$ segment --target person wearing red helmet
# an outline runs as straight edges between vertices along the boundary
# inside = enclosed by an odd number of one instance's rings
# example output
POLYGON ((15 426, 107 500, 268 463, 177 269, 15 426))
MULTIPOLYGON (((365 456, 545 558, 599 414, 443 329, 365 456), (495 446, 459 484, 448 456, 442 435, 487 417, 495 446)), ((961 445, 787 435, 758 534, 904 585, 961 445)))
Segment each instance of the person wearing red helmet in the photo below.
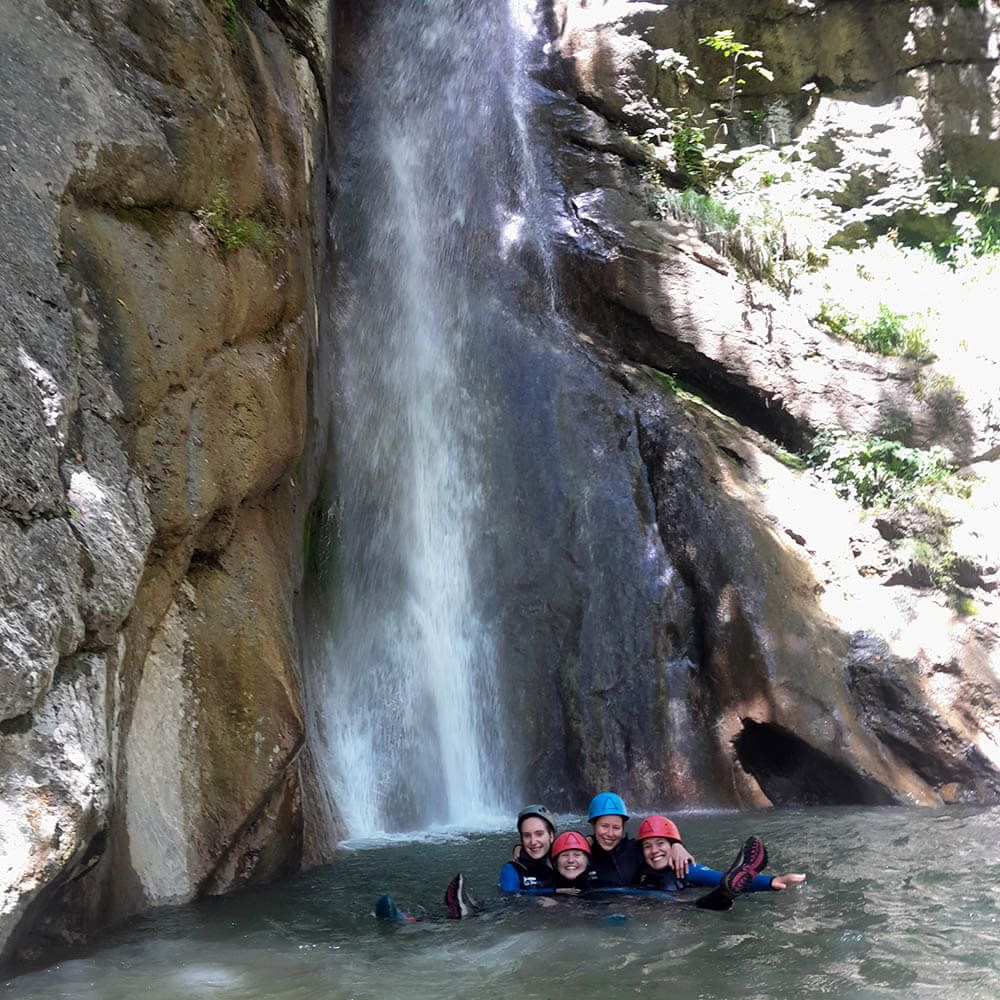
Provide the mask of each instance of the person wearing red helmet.
POLYGON ((759 874, 768 862, 766 847, 755 835, 748 838, 730 867, 724 872, 696 864, 689 865, 685 875, 679 878, 673 868, 671 846, 679 835, 676 825, 666 817, 655 815, 643 820, 638 829, 636 840, 641 846, 644 861, 633 883, 637 888, 674 892, 691 887, 710 887, 713 891, 695 901, 699 908, 718 910, 730 909, 736 896, 746 892, 780 890, 805 880, 805 874, 789 873, 772 877, 759 874))
MULTIPOLYGON (((618 794, 606 791, 594 796, 589 805, 588 818, 594 830, 591 839, 591 863, 601 885, 608 888, 632 886, 644 861, 639 843, 629 838, 624 830, 629 817, 624 801, 618 794)), ((682 843, 679 831, 674 825, 674 839, 669 848, 670 858, 669 865, 681 879, 694 860, 682 843)))
POLYGON ((597 875, 590 865, 591 847, 586 837, 574 831, 568 831, 559 835, 553 843, 550 852, 555 871, 553 886, 556 891, 571 889, 583 890, 593 888, 597 880, 597 875))

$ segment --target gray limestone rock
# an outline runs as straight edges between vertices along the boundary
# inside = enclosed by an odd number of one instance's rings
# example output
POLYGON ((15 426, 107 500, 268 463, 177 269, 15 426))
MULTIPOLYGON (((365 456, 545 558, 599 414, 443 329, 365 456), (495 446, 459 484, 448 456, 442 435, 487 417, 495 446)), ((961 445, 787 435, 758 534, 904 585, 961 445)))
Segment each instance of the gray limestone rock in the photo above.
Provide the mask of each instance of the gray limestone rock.
MULTIPOLYGON (((639 321, 609 331, 616 348, 628 357, 681 376, 696 387, 711 386, 711 396, 728 397, 723 407, 789 444, 800 448, 822 426, 842 426, 858 433, 879 433, 891 420, 908 419, 917 439, 942 440, 912 388, 920 370, 902 360, 872 357, 851 344, 831 340, 773 290, 744 282, 733 265, 701 239, 696 227, 679 220, 650 220, 635 198, 612 188, 573 193, 570 203, 579 236, 583 269, 607 298, 639 321)), ((957 421, 946 428, 944 439, 958 454, 969 453, 968 431, 957 421)))
POLYGON ((51 894, 60 883, 86 872, 100 853, 110 799, 109 721, 107 711, 108 656, 82 653, 67 662, 58 680, 23 729, 0 732, 0 856, 5 860, 0 894, 0 957, 6 958, 17 941, 15 934, 24 911, 42 894, 51 894))
MULTIPOLYGON (((1000 691, 992 581, 995 573, 994 364, 981 368, 982 385, 960 391, 946 368, 867 354, 813 326, 793 302, 749 277, 750 269, 717 251, 691 223, 652 217, 649 193, 625 141, 608 141, 609 122, 635 134, 669 121, 670 107, 697 110, 723 95, 714 86, 726 67, 696 43, 724 22, 739 39, 763 50, 776 79, 752 78, 738 108, 762 112, 786 148, 774 151, 766 184, 787 182, 815 207, 807 225, 836 242, 884 232, 889 225, 939 225, 923 209, 939 156, 976 149, 952 162, 961 170, 995 142, 973 124, 980 98, 995 105, 998 11, 993 3, 960 10, 896 3, 611 4, 569 3, 557 3, 558 39, 571 90, 584 107, 575 114, 557 94, 548 107, 567 212, 556 226, 568 295, 586 342, 631 392, 663 558, 685 590, 681 649, 691 676, 674 682, 673 720, 679 704, 704 742, 671 755, 684 779, 662 785, 684 802, 715 793, 746 804, 803 801, 995 801, 999 791, 995 717, 1000 691), (913 586, 931 581, 899 576, 900 554, 859 512, 781 462, 795 460, 762 439, 805 451, 816 429, 831 425, 870 435, 908 424, 912 444, 942 443, 980 472, 971 503, 958 510, 939 499, 957 580, 975 589, 970 618, 958 615, 944 594, 913 586), (701 85, 683 85, 655 56, 666 48, 704 55, 701 85), (662 399, 624 358, 679 376, 680 400, 662 399), (964 108, 947 115, 938 99, 959 75, 969 81, 964 108), (932 54, 944 44, 964 71, 932 54), (685 384, 708 404, 683 403, 685 384)), ((591 777, 615 754, 609 750, 568 768, 591 777)), ((747 213, 760 206, 760 173, 745 188, 747 213)), ((743 180, 738 166, 725 190, 731 196, 743 180)), ((997 157, 977 178, 990 184, 997 157)), ((575 697, 583 704, 596 693, 582 687, 575 697)), ((637 701, 648 701, 649 690, 637 684, 637 701)), ((616 434, 594 407, 609 439, 616 434)))
POLYGON ((84 626, 78 604, 84 582, 84 557, 82 547, 64 519, 44 520, 25 526, 8 518, 0 518, 0 690, 0 721, 30 713, 49 688, 61 657, 68 656, 76 649, 84 634, 84 626))
POLYGON ((759 141, 800 146, 828 176, 826 180, 845 214, 839 227, 848 240, 883 231, 896 221, 912 221, 914 199, 926 191, 926 177, 947 157, 957 177, 972 175, 984 186, 1000 183, 996 131, 981 127, 1000 99, 996 39, 1000 26, 1000 10, 995 3, 929 5, 887 0, 877 2, 751 3, 735 5, 727 0, 592 5, 578 0, 558 0, 559 50, 568 67, 573 88, 588 107, 637 132, 666 123, 679 108, 701 113, 714 101, 728 107, 732 96, 720 81, 730 75, 731 64, 697 41, 725 25, 738 41, 760 51, 771 76, 746 73, 728 130, 743 146, 759 141), (699 80, 671 69, 665 51, 685 55, 699 80))
POLYGON ((144 567, 153 532, 142 482, 129 468, 119 440, 107 424, 95 415, 83 412, 80 422, 80 462, 72 459, 65 463, 63 472, 71 514, 70 525, 82 544, 89 566, 82 603, 82 611, 87 628, 102 644, 110 644, 130 611, 144 567))
MULTIPOLYGON (((210 844, 200 831, 202 797, 161 797, 173 758, 157 748, 172 705, 194 710, 178 693, 191 690, 191 661, 160 655, 166 610, 180 601, 190 560, 200 545, 224 559, 243 505, 270 496, 261 533, 297 553, 288 479, 302 449, 305 421, 305 380, 316 317, 312 288, 322 246, 322 223, 309 217, 325 191, 325 80, 321 77, 327 4, 239 5, 235 37, 225 28, 217 5, 193 0, 136 4, 122 0, 32 0, 4 13, 0 53, 0 355, 0 714, 4 789, 48 788, 43 809, 26 791, 10 792, 12 855, 25 862, 0 880, 0 950, 6 958, 33 928, 16 926, 25 912, 42 938, 76 922, 80 930, 145 904, 208 890, 209 868, 227 851, 229 874, 211 878, 212 892, 289 868, 301 839, 295 732, 264 788, 236 789, 223 829, 210 844), (81 718, 98 665, 114 659, 113 724, 81 718), (218 224, 257 233, 258 244, 226 247, 208 220, 214 204, 218 224), (98 863, 80 879, 79 853, 104 840, 98 863), (87 773, 104 782, 87 805, 74 782, 87 773), (146 801, 149 827, 125 821, 146 801), (134 834, 135 870, 122 840, 134 834), (65 775, 64 751, 75 763, 77 778, 65 775)), ((295 720, 297 696, 287 679, 292 622, 270 614, 292 585, 284 572, 265 576, 255 595, 267 614, 218 586, 199 608, 199 626, 207 635, 223 635, 217 616, 245 610, 226 627, 227 642, 258 623, 260 687, 278 670, 295 720)), ((221 746, 203 731, 180 774, 228 782, 211 759, 221 746)), ((242 586, 242 567, 230 558, 225 576, 242 586)), ((215 698, 225 727, 228 689, 215 698)))

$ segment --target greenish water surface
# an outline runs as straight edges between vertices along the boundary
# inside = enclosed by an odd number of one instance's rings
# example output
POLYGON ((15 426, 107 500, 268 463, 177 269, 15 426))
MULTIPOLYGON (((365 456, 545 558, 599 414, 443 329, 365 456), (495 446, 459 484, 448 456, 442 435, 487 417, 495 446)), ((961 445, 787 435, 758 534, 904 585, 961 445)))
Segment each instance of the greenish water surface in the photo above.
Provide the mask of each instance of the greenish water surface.
POLYGON ((676 815, 687 843, 701 862, 725 868, 742 838, 754 831, 767 841, 774 871, 806 871, 809 882, 795 890, 744 896, 730 913, 717 914, 661 900, 567 901, 549 909, 527 900, 503 900, 492 887, 515 838, 509 834, 446 835, 346 849, 336 864, 313 870, 284 884, 148 915, 119 929, 77 956, 4 984, 3 1000, 38 998, 274 1000, 462 997, 474 1000, 643 996, 676 1000, 724 998, 903 997, 995 998, 1000 996, 999 809, 957 808, 939 811, 904 809, 827 809, 676 815), (443 920, 442 889, 456 870, 462 870, 488 907, 484 915, 464 921, 443 920), (403 906, 424 911, 428 919, 413 925, 385 925, 371 916, 376 898, 387 890, 403 906))

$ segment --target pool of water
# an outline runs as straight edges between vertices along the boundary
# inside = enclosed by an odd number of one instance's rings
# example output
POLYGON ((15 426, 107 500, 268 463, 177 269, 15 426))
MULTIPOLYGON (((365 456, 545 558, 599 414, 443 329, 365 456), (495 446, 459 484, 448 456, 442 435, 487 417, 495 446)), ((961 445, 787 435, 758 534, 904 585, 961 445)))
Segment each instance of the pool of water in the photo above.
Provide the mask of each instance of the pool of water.
POLYGON ((903 997, 995 998, 1000 996, 999 809, 956 809, 937 811, 902 809, 821 809, 677 816, 687 843, 701 862, 724 868, 745 835, 755 831, 767 841, 774 871, 806 871, 809 882, 795 890, 746 896, 722 915, 662 900, 567 901, 549 909, 527 900, 502 900, 493 888, 514 836, 492 833, 394 842, 345 850, 336 864, 313 870, 281 885, 148 915, 114 931, 80 955, 5 983, 0 998, 166 998, 374 1000, 378 998, 564 998, 605 1000, 610 995, 686 998, 903 997), (465 921, 444 921, 441 899, 447 880, 460 869, 486 906, 485 914, 465 921), (417 925, 385 925, 371 916, 376 897, 389 890, 400 905, 426 914, 417 925))

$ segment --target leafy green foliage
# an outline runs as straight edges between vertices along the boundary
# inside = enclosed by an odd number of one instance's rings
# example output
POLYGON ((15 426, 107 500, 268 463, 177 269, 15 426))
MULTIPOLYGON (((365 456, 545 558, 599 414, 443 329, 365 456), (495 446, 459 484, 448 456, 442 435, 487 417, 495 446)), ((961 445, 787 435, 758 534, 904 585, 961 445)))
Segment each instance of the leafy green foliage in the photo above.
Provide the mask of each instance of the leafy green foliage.
POLYGON ((656 369, 651 369, 658 380, 665 389, 673 395, 677 395, 681 390, 680 385, 676 377, 669 373, 656 369))
POLYGON ((870 352, 887 356, 900 356, 923 362, 932 361, 934 356, 930 348, 923 324, 917 319, 891 310, 884 303, 880 303, 875 318, 866 322, 834 303, 825 300, 814 318, 836 336, 849 339, 870 352))
MULTIPOLYGON (((717 81, 717 86, 728 91, 728 101, 711 105, 712 115, 705 111, 694 112, 688 108, 665 109, 671 114, 668 127, 652 130, 643 137, 651 140, 653 131, 660 134, 655 138, 666 138, 672 146, 677 170, 694 186, 704 189, 718 176, 719 165, 716 161, 724 147, 715 145, 721 136, 727 134, 736 114, 736 103, 748 81, 742 74, 752 71, 768 79, 773 79, 773 74, 763 63, 761 52, 736 39, 732 29, 723 29, 710 36, 699 39, 699 43, 721 53, 730 71, 717 81)), ((686 93, 692 84, 703 85, 704 81, 692 65, 688 56, 669 48, 655 52, 658 68, 673 74, 680 94, 686 93)))
POLYGON ((901 538, 894 546, 898 558, 907 569, 914 584, 939 589, 948 595, 950 607, 961 615, 973 615, 978 613, 978 608, 960 584, 960 558, 953 548, 951 520, 930 495, 918 495, 914 500, 908 501, 907 511, 911 518, 911 536, 901 538))
POLYGON ((937 446, 926 449, 912 448, 895 439, 876 436, 865 437, 828 429, 819 432, 807 457, 807 463, 834 484, 839 496, 857 501, 864 508, 885 507, 912 496, 919 488, 933 487, 961 495, 968 492, 968 488, 955 473, 950 452, 937 446))
POLYGON ((235 39, 237 32, 237 19, 238 15, 237 0, 216 0, 217 6, 221 7, 221 14, 223 26, 227 34, 231 40, 235 39))
POLYGON ((791 274, 789 260, 794 256, 785 241, 785 232, 781 216, 765 207, 761 213, 751 218, 744 218, 738 212, 710 194, 690 187, 679 191, 661 186, 650 193, 650 208, 657 217, 672 217, 693 223, 703 238, 720 253, 732 260, 747 274, 787 291, 791 274))
POLYGON ((806 459, 779 446, 775 446, 774 457, 785 466, 796 471, 805 471, 808 467, 806 459))
POLYGON ((931 538, 913 538, 904 540, 901 546, 902 553, 905 561, 916 578, 933 587, 948 590, 955 586, 955 571, 956 555, 951 546, 950 532, 946 532, 931 538))
POLYGON ((712 105, 720 113, 719 126, 724 134, 728 129, 728 123, 732 122, 735 116, 736 103, 747 83, 745 73, 754 72, 770 82, 774 77, 773 72, 764 65, 762 51, 750 48, 747 44, 736 39, 732 29, 721 29, 711 35, 698 39, 699 43, 721 54, 728 64, 729 72, 717 81, 719 86, 728 88, 728 103, 712 105))
POLYGON ((865 325, 862 330, 860 343, 869 351, 885 355, 900 355, 916 360, 928 360, 932 357, 922 325, 912 320, 905 314, 893 312, 883 302, 875 319, 865 325))
POLYGON ((678 171, 689 179, 691 183, 702 187, 710 182, 713 172, 706 145, 706 129, 703 121, 689 111, 685 109, 677 113, 672 123, 671 142, 678 171))
POLYGON ((700 84, 705 83, 698 75, 697 71, 692 67, 689 57, 671 48, 667 48, 655 51, 656 65, 664 71, 673 72, 682 84, 688 81, 700 84))
POLYGON ((940 211, 949 209, 955 213, 951 236, 942 242, 928 244, 927 248, 940 260, 946 261, 953 267, 959 267, 970 258, 1000 256, 1000 188, 995 186, 983 187, 972 176, 957 177, 946 163, 934 180, 932 197, 928 204, 940 211))
POLYGON ((708 410, 718 418, 736 427, 736 423, 733 418, 717 410, 702 396, 691 387, 684 384, 674 375, 651 367, 647 369, 664 389, 672 395, 684 401, 695 404, 708 410))
POLYGON ((224 250, 231 251, 246 247, 252 247, 271 255, 277 251, 279 240, 273 229, 265 223, 250 217, 235 214, 230 205, 228 190, 224 184, 219 184, 208 207, 198 210, 195 214, 204 227, 224 250))
POLYGON ((667 190, 663 206, 671 216, 694 222, 704 236, 713 233, 730 233, 740 225, 740 214, 708 194, 689 188, 682 190, 667 190))
POLYGON ((702 115, 694 114, 687 109, 677 109, 667 126, 661 126, 649 129, 642 133, 640 139, 652 145, 669 144, 673 150, 675 167, 678 173, 682 174, 688 184, 704 190, 715 177, 715 166, 711 153, 706 144, 706 133, 702 115))
POLYGON ((950 596, 950 605, 959 615, 966 616, 974 616, 979 614, 979 607, 970 595, 959 590, 953 590, 950 596))

